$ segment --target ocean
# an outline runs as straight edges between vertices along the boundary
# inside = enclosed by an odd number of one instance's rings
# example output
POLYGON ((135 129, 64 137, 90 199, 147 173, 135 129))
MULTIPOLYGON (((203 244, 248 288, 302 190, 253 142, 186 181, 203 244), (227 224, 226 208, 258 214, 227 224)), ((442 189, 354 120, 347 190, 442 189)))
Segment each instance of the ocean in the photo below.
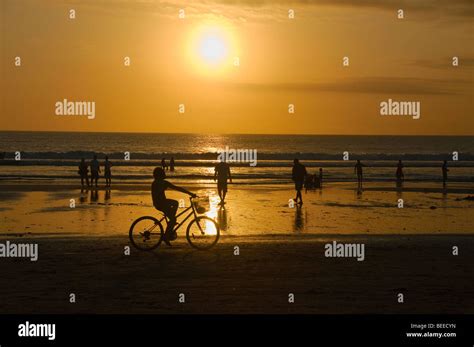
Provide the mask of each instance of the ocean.
POLYGON ((113 165, 112 172, 114 181, 143 182, 150 180, 153 168, 160 165, 162 158, 168 161, 172 156, 176 163, 176 172, 168 174, 179 181, 211 180, 219 150, 257 150, 257 164, 254 168, 247 163, 231 163, 235 183, 252 184, 265 182, 284 183, 290 180, 292 160, 297 157, 314 174, 322 167, 325 181, 350 181, 355 179, 353 169, 355 159, 360 159, 366 166, 364 174, 367 181, 389 181, 394 179, 397 160, 403 160, 406 181, 437 181, 441 179, 441 165, 443 160, 448 160, 450 169, 449 177, 451 181, 474 181, 474 136, 362 136, 308 135, 236 135, 132 133, 29 132, 0 132, 0 180, 74 180, 78 179, 77 166, 81 158, 91 160, 94 152, 102 163, 107 154, 113 165), (21 160, 15 160, 15 152, 20 152, 21 160), (453 152, 458 152, 458 160, 453 160, 453 152), (348 160, 342 160, 345 152, 349 156, 348 160), (130 160, 125 160, 126 153, 130 156, 130 160))

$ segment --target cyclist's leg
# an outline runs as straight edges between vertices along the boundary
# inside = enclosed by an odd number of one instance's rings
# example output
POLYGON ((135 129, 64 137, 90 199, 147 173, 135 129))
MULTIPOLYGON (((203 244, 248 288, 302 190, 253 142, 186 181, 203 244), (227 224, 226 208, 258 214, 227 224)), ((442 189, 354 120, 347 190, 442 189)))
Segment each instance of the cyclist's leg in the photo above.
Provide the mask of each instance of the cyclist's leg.
POLYGON ((165 214, 169 221, 167 226, 166 233, 172 231, 176 223, 176 215, 178 207, 179 206, 178 201, 171 199, 166 199, 164 208, 162 210, 165 214))

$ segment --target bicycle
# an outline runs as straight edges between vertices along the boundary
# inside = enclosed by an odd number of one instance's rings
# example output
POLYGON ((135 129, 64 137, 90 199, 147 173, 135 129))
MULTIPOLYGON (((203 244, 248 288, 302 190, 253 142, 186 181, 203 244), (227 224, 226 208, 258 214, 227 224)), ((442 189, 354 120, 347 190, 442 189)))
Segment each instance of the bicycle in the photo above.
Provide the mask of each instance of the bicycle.
MULTIPOLYGON (((188 243, 194 248, 201 250, 206 250, 211 248, 218 242, 220 235, 220 230, 218 224, 212 219, 206 216, 198 215, 199 213, 203 213, 198 205, 198 201, 190 197, 190 206, 176 216, 177 219, 190 210, 189 214, 180 222, 177 222, 173 230, 175 233, 191 216, 195 216, 189 223, 187 227, 186 236, 188 243)), ((130 240, 133 246, 140 250, 149 251, 156 249, 163 242, 164 232, 162 221, 165 220, 168 225, 169 219, 165 215, 160 219, 150 216, 144 216, 139 218, 133 222, 130 228, 129 235, 130 240)))

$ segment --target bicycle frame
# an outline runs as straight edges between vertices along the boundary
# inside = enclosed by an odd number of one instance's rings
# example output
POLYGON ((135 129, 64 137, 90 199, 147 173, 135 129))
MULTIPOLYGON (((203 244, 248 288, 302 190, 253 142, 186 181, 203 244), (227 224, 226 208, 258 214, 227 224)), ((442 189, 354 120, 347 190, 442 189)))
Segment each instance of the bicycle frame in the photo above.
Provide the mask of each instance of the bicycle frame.
MULTIPOLYGON (((177 221, 173 231, 177 231, 193 214, 196 219, 197 217, 196 212, 192 199, 194 198, 189 198, 190 202, 191 205, 188 207, 183 211, 176 215, 176 219, 177 221), (192 210, 182 221, 178 222, 178 218, 190 210, 191 208, 192 210)), ((165 214, 159 221, 161 223, 165 219, 168 225, 169 221, 165 214)))

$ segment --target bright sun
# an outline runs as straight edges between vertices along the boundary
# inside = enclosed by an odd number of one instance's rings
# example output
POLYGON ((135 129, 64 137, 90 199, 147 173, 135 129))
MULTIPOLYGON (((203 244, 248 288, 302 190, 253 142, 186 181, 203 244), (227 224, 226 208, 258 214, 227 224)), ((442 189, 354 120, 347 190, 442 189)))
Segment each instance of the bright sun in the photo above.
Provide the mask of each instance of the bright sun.
POLYGON ((202 59, 206 62, 214 65, 222 63, 226 59, 228 55, 228 49, 226 43, 222 37, 215 33, 211 33, 203 36, 199 43, 199 53, 202 59))
POLYGON ((236 46, 234 36, 229 26, 221 23, 214 23, 210 24, 203 24, 193 30, 189 39, 188 50, 188 57, 193 67, 193 71, 208 76, 218 75, 231 68, 236 54, 236 46))

